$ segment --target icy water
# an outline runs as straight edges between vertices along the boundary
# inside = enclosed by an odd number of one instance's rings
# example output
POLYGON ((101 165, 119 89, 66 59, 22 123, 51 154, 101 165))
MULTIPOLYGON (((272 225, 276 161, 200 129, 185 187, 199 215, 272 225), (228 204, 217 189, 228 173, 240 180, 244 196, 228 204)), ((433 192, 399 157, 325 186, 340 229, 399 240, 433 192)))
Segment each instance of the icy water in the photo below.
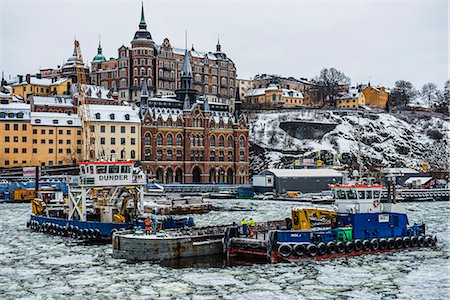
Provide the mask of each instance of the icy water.
MULTIPOLYGON (((111 258, 112 249, 110 245, 87 246, 70 239, 35 233, 25 227, 29 212, 29 204, 0 204, 0 299, 266 299, 449 299, 450 291, 449 259, 450 239, 449 230, 450 202, 405 203, 411 222, 426 221, 428 233, 437 235, 439 248, 435 249, 425 249, 339 259, 268 265, 237 266, 229 267, 218 265, 195 267, 174 268, 146 262, 133 264, 111 258)), ((196 217, 198 225, 238 222, 244 217, 252 217, 257 221, 288 217, 292 203, 281 203, 250 201, 230 201, 213 202, 222 208, 237 207, 254 211, 214 211, 208 214, 196 217)))

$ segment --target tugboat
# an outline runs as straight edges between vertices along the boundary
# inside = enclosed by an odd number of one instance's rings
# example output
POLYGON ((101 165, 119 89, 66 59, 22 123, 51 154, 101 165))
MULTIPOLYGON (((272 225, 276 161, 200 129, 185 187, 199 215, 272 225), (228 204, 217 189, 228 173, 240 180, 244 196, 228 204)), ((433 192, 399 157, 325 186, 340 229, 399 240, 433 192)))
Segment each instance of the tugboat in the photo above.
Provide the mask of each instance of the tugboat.
POLYGON ((313 208, 293 208, 291 218, 287 218, 283 228, 257 233, 250 237, 240 235, 238 227, 229 227, 225 233, 224 242, 225 253, 229 261, 236 259, 266 260, 272 263, 287 261, 294 261, 306 258, 326 258, 392 251, 403 249, 436 246, 437 238, 425 234, 425 224, 415 224, 408 226, 408 218, 403 208, 395 202, 395 187, 391 187, 391 182, 388 183, 388 203, 380 203, 381 187, 376 187, 377 193, 373 192, 373 186, 369 189, 359 186, 353 186, 341 187, 338 191, 342 192, 335 202, 338 210, 333 210, 313 208))
POLYGON ((32 211, 30 219, 26 225, 32 229, 46 233, 75 237, 86 240, 110 240, 113 233, 121 230, 132 229, 136 227, 145 228, 145 218, 149 217, 154 224, 162 229, 194 226, 193 218, 186 218, 156 217, 144 214, 144 208, 143 199, 145 186, 147 182, 145 173, 138 167, 134 167, 134 162, 118 162, 100 161, 98 162, 82 162, 78 163, 80 170, 78 186, 69 186, 68 199, 64 198, 62 191, 52 190, 43 190, 38 192, 38 197, 32 200, 32 211))

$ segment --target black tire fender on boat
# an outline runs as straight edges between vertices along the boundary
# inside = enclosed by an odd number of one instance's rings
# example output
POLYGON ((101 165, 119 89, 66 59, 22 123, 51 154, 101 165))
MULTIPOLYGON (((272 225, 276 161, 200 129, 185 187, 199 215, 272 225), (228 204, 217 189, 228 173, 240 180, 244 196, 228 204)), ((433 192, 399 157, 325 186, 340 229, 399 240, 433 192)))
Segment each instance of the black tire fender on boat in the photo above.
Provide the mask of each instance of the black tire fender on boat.
POLYGON ((101 237, 101 233, 99 229, 95 229, 94 232, 94 237, 95 239, 99 239, 101 237))
POLYGON ((369 240, 363 240, 362 243, 362 250, 365 251, 369 251, 371 249, 370 242, 369 240))
POLYGON ((375 251, 379 250, 380 246, 380 243, 378 239, 375 238, 371 240, 370 243, 370 248, 374 251, 375 251))
POLYGON ((287 244, 283 243, 285 244, 281 244, 278 248, 278 252, 281 256, 286 257, 290 256, 292 253, 292 249, 291 245, 287 244))
POLYGON ((342 242, 337 242, 336 245, 336 252, 339 253, 343 253, 345 250, 345 244, 342 242))
POLYGON ((349 241, 345 243, 345 251, 348 253, 350 253, 354 251, 355 250, 354 243, 351 241, 349 241))
POLYGON ((293 249, 294 253, 298 256, 302 256, 306 254, 306 248, 304 244, 295 244, 293 249))
POLYGON ((29 228, 30 228, 31 222, 29 219, 26 224, 26 227, 29 228))
POLYGON ((95 237, 94 230, 93 229, 89 229, 88 231, 89 239, 94 239, 95 237))
POLYGON ((412 238, 411 236, 411 240, 410 247, 418 247, 418 238, 417 236, 413 236, 412 238))
POLYGON ((419 236, 418 239, 418 245, 419 247, 423 247, 425 242, 425 240, 424 236, 419 236))
POLYGON ((411 238, 407 236, 402 239, 402 244, 404 248, 408 248, 411 247, 411 238))
POLYGON ((307 255, 311 257, 315 257, 318 253, 318 247, 314 244, 311 243, 307 245, 306 250, 307 255))
POLYGON ((431 236, 426 236, 424 240, 426 248, 427 247, 431 247, 432 245, 432 240, 433 240, 431 236))
POLYGON ((327 245, 325 243, 321 242, 317 245, 318 250, 318 254, 322 256, 323 255, 325 255, 328 251, 327 245))
POLYGON ((331 241, 326 244, 328 253, 330 254, 335 253, 337 252, 336 247, 336 243, 332 241, 331 241))
POLYGON ((356 239, 354 242, 354 250, 358 252, 362 250, 363 244, 362 246, 362 241, 360 239, 356 239))
POLYGON ((80 234, 81 233, 79 227, 77 226, 75 226, 73 232, 75 238, 77 238, 80 234))
POLYGON ((379 241, 379 249, 382 250, 386 250, 388 247, 388 242, 385 238, 381 238, 379 241))
POLYGON ((403 248, 403 239, 401 237, 397 237, 396 239, 395 237, 395 248, 398 249, 403 248))
POLYGON ((388 238, 388 249, 394 249, 395 247, 395 240, 392 238, 388 238))

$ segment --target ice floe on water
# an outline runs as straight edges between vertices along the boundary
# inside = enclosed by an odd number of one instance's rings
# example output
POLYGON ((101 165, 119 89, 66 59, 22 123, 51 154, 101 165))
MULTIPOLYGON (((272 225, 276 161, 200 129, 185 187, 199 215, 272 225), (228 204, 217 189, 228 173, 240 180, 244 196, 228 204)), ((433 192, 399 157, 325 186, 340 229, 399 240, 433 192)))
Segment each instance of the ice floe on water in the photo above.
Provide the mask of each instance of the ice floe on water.
MULTIPOLYGON (((0 299, 206 299, 417 299, 447 299, 450 293, 449 256, 450 235, 447 217, 450 213, 449 202, 406 203, 410 222, 426 222, 428 233, 438 235, 438 249, 424 249, 338 259, 267 265, 240 266, 226 267, 221 264, 212 266, 174 268, 148 262, 132 264, 111 258, 111 245, 85 245, 74 240, 34 233, 24 227, 29 213, 29 204, 0 205, 0 299)), ((244 217, 252 217, 258 222, 283 218, 289 215, 292 203, 232 200, 234 201, 215 201, 223 210, 195 217, 198 224, 203 225, 238 222, 244 217)))

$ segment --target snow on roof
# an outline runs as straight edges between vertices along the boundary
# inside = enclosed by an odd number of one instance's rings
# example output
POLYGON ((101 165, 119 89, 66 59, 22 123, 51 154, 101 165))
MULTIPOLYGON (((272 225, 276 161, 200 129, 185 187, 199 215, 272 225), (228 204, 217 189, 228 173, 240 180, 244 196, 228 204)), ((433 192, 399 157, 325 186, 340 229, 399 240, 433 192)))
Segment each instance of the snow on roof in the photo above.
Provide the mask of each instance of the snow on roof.
MULTIPOLYGON (((43 86, 47 86, 58 85, 65 82, 65 81, 70 80, 67 78, 61 78, 56 81, 53 82, 52 79, 46 78, 44 78, 30 77, 30 84, 35 85, 43 86)), ((22 83, 17 82, 11 85, 14 86, 26 85, 29 83, 25 80, 21 82, 22 83)))
POLYGON ((77 127, 81 126, 81 122, 80 117, 76 114, 59 113, 51 112, 31 112, 30 116, 32 125, 51 126, 73 126, 77 127))
POLYGON ((252 89, 246 92, 245 97, 254 96, 258 96, 265 95, 265 90, 267 89, 263 88, 260 88, 256 89, 252 89))
POLYGON ((267 171, 272 173, 277 177, 342 177, 343 175, 342 173, 333 169, 268 169, 267 171))
POLYGON ((302 93, 299 91, 298 91, 291 89, 282 89, 282 92, 283 96, 288 97, 300 98, 304 98, 302 93))
POLYGON ((337 95, 336 99, 340 100, 345 99, 353 99, 359 97, 360 92, 356 89, 350 89, 349 92, 345 93, 341 93, 337 95))
POLYGON ((55 95, 55 96, 48 97, 38 96, 32 96, 32 102, 36 105, 44 105, 59 106, 63 106, 65 107, 70 106, 70 107, 74 106, 74 103, 73 98, 69 97, 63 97, 55 95))
MULTIPOLYGON (((111 95, 110 91, 106 88, 102 86, 91 85, 83 84, 82 87, 83 88, 85 97, 91 99, 93 99, 114 100, 111 95)), ((71 86, 73 91, 74 96, 78 96, 78 86, 79 85, 75 84, 71 86)))
MULTIPOLYGON (((87 105, 91 121, 102 121, 130 123, 140 123, 140 117, 139 119, 138 109, 134 109, 130 106, 108 105, 87 105)), ((83 111, 85 105, 83 105, 80 111, 83 111)))
POLYGON ((0 104, 0 120, 17 118, 15 119, 29 119, 30 115, 30 106, 29 104, 21 103, 17 103, 11 102, 13 103, 4 104, 0 104))
POLYGON ((418 185, 422 185, 433 179, 432 177, 411 177, 406 180, 405 180, 404 184, 409 185, 407 184, 412 184, 414 182, 418 184, 418 185))

